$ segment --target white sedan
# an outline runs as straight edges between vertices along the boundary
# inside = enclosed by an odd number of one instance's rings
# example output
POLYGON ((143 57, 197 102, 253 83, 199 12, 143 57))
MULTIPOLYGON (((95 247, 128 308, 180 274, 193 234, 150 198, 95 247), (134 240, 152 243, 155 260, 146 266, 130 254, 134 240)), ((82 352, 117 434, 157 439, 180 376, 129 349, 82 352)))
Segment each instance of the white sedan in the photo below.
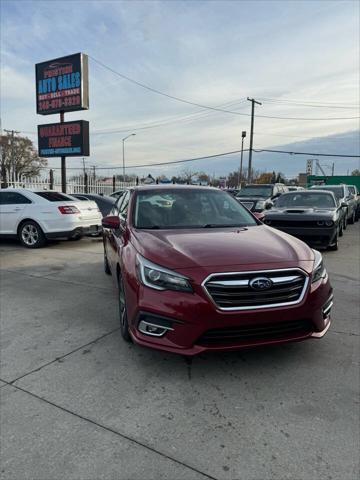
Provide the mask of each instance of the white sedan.
POLYGON ((101 231, 101 224, 102 216, 95 202, 91 201, 77 201, 71 197, 59 192, 43 190, 30 190, 22 188, 9 188, 0 190, 0 236, 18 238, 23 245, 29 248, 38 248, 44 245, 47 239, 78 239, 84 235, 97 233, 101 231))

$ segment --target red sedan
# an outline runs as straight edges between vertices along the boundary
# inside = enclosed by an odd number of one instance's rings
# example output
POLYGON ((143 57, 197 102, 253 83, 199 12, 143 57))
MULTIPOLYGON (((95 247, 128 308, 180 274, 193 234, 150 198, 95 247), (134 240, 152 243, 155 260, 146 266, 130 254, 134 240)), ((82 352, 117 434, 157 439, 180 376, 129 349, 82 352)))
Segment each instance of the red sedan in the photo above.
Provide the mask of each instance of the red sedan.
POLYGON ((104 237, 104 263, 106 273, 112 274, 118 286, 121 333, 124 339, 145 346, 192 356, 206 350, 228 350, 322 337, 330 327, 330 313, 333 303, 333 293, 321 254, 294 237, 264 225, 250 212, 226 192, 208 187, 154 185, 129 189, 117 202, 109 215, 103 219, 104 237))

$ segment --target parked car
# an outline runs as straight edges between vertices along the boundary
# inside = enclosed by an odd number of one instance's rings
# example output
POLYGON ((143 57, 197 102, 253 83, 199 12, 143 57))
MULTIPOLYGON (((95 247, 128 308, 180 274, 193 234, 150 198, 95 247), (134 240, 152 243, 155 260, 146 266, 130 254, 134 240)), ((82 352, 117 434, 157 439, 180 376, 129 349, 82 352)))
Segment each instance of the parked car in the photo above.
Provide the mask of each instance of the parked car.
POLYGON ((241 188, 240 192, 236 195, 236 199, 252 212, 261 212, 266 209, 271 208, 274 200, 287 191, 287 187, 282 184, 250 184, 241 188))
POLYGON ((236 196, 238 194, 239 190, 237 189, 233 189, 229 188, 231 189, 226 189, 225 191, 230 194, 234 196, 236 196))
POLYGON ((186 355, 193 355, 206 350, 225 350, 323 337, 330 325, 330 312, 333 302, 332 290, 321 255, 296 238, 262 224, 254 215, 224 191, 208 187, 155 185, 130 188, 117 203, 109 216, 103 219, 104 263, 105 273, 111 273, 118 288, 120 327, 123 338, 141 345, 186 355), (160 205, 157 198, 164 195, 165 203, 160 205))
POLYGON ((277 199, 275 207, 265 213, 264 223, 294 236, 313 246, 325 248, 332 250, 338 250, 338 240, 343 231, 343 213, 341 205, 332 192, 320 190, 304 190, 302 191, 286 193, 277 199))
POLYGON ((287 186, 287 191, 291 192, 294 191, 300 191, 304 190, 304 188, 300 186, 296 186, 290 185, 292 186, 287 186))
POLYGON ((323 190, 327 190, 333 192, 343 207, 344 211, 344 223, 343 228, 346 229, 348 223, 352 224, 355 222, 356 214, 357 203, 353 195, 351 194, 347 185, 312 185, 311 189, 323 190))
POLYGON ((116 191, 110 194, 110 196, 116 199, 122 196, 125 191, 126 190, 123 189, 116 191))
POLYGON ((0 191, 0 237, 17 237, 25 247, 32 248, 42 247, 48 239, 80 239, 83 235, 95 233, 101 231, 101 214, 95 202, 88 202, 76 201, 65 194, 53 191, 33 191, 21 188, 9 188, 0 191))
POLYGON ((356 201, 356 216, 355 220, 357 221, 360 217, 360 193, 356 186, 354 185, 348 185, 349 191, 354 197, 354 198, 356 201))
POLYGON ((103 195, 95 194, 88 194, 84 193, 79 194, 77 193, 75 194, 71 194, 71 196, 79 200, 86 201, 94 201, 97 205, 103 217, 108 215, 111 210, 113 207, 116 201, 117 200, 113 197, 103 195))

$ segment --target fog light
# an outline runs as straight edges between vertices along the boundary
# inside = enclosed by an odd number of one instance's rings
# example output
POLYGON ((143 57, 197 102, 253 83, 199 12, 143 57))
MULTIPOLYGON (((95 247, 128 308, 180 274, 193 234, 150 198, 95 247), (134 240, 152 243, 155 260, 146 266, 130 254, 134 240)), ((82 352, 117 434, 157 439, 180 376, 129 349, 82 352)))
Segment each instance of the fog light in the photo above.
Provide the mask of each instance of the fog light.
POLYGON ((162 337, 166 332, 170 330, 170 331, 174 329, 170 327, 166 327, 147 322, 148 321, 141 320, 138 326, 139 331, 144 334, 147 335, 151 336, 162 337))
POLYGON ((323 310, 323 317, 324 319, 328 317, 330 314, 331 309, 333 305, 333 296, 331 296, 328 300, 323 307, 322 312, 323 310))

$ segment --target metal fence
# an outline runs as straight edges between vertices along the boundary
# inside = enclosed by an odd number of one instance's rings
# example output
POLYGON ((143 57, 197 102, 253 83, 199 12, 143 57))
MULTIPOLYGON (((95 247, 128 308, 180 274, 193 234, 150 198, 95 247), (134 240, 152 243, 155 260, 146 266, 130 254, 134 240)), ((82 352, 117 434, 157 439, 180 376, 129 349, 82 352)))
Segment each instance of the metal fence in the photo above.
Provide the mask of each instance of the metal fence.
MULTIPOLYGON (((125 182, 116 181, 115 176, 112 180, 112 182, 106 182, 86 176, 67 181, 67 193, 71 194, 74 193, 94 193, 108 195, 118 190, 135 185, 137 181, 125 182)), ((19 181, 8 181, 6 185, 10 188, 26 188, 30 189, 53 190, 61 192, 61 179, 54 177, 49 179, 38 178, 26 179, 19 181)))

